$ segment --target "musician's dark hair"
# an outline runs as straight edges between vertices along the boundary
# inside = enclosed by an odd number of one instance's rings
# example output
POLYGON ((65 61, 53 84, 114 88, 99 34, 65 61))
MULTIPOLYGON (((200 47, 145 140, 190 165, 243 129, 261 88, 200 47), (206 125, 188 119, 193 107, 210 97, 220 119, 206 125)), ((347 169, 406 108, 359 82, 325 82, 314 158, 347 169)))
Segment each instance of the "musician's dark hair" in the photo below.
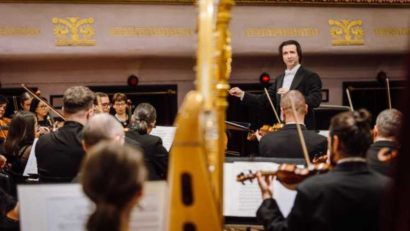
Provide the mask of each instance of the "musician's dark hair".
MULTIPOLYGON (((35 112, 40 102, 37 98, 33 98, 31 102, 29 111, 35 113, 36 115, 36 112, 35 112)), ((41 96, 40 98, 46 102, 48 102, 46 98, 41 96)))
POLYGON ((20 148, 26 145, 33 143, 35 136, 35 132, 36 116, 31 112, 24 111, 20 111, 15 114, 10 123, 7 138, 5 142, 4 147, 8 156, 17 156, 20 148))
POLYGON ((333 117, 331 120, 329 132, 331 139, 336 135, 340 141, 341 147, 341 151, 344 156, 355 156, 364 157, 368 148, 372 142, 371 128, 370 124, 371 122, 371 115, 366 109, 361 109, 353 112, 346 112, 340 113, 333 117))
POLYGON ((95 92, 95 97, 94 104, 97 105, 98 105, 97 97, 98 99, 98 97, 100 98, 105 97, 109 98, 109 95, 107 93, 101 92, 95 92))
POLYGON ((7 98, 5 96, 1 95, 0 96, 0 104, 7 104, 8 102, 7 98))
POLYGON ((94 103, 95 95, 88 87, 82 86, 74 86, 65 90, 63 98, 63 109, 65 113, 72 114, 76 113, 80 111, 88 110, 92 108, 94 103))
POLYGON ((112 98, 112 104, 113 104, 118 101, 122 101, 127 102, 127 96, 123 93, 115 93, 112 98))
POLYGON ((24 101, 34 98, 27 92, 23 92, 20 96, 20 102, 21 104, 25 102, 24 101))
POLYGON ((151 104, 147 103, 140 103, 134 111, 132 118, 133 122, 133 128, 137 130, 139 134, 146 134, 149 128, 152 128, 153 124, 154 123, 155 123, 157 117, 156 110, 151 104))
MULTIPOLYGON (((296 47, 297 52, 299 59, 299 63, 303 62, 302 61, 302 51, 301 46, 298 41, 294 40, 289 40, 282 42, 279 46, 279 53, 280 57, 282 57, 283 51, 283 47, 289 45, 295 45, 296 47)), ((283 57, 282 60, 283 62, 283 57)))
POLYGON ((121 224, 121 218, 122 212, 130 206, 130 202, 142 193, 143 186, 146 176, 146 171, 143 160, 142 154, 138 151, 129 147, 125 147, 115 142, 103 141, 92 148, 86 155, 81 168, 81 181, 84 193, 96 204, 95 210, 90 216, 87 223, 87 231, 98 231, 102 230, 119 231, 121 224))

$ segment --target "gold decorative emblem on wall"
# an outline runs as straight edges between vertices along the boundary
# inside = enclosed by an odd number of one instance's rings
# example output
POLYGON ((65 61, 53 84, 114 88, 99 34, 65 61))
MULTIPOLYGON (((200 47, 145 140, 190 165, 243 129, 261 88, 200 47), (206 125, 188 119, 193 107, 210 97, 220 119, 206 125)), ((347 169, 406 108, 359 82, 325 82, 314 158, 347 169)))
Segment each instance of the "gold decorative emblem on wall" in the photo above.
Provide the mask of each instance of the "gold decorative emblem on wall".
POLYGON ((362 26, 363 23, 362 20, 355 20, 351 21, 346 19, 340 20, 329 19, 328 22, 330 26, 330 34, 332 37, 332 46, 339 46, 360 45, 364 45, 364 32, 362 26))
POLYGON ((54 34, 56 38, 56 46, 93 46, 97 43, 93 38, 95 34, 95 30, 93 27, 94 20, 92 17, 81 19, 78 17, 67 17, 66 19, 54 17, 52 21, 54 25, 54 34))

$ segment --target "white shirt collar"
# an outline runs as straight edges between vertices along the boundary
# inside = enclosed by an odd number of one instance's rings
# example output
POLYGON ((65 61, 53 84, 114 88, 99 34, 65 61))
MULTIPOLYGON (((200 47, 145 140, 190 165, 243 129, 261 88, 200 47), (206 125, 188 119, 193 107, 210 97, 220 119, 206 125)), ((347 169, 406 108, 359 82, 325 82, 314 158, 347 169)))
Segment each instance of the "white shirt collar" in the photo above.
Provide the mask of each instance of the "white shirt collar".
POLYGON ((288 75, 290 74, 295 75, 298 70, 299 69, 301 65, 299 64, 296 65, 296 66, 289 70, 287 69, 285 70, 285 74, 288 75))

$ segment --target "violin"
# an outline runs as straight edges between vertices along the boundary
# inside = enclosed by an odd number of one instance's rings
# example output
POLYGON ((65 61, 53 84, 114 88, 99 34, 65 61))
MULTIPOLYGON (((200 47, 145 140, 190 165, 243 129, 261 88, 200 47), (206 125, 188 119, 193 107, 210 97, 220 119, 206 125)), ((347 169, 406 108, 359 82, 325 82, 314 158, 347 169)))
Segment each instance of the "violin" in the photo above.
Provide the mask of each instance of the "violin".
MULTIPOLYGON (((259 135, 262 136, 266 135, 266 134, 278 131, 285 126, 281 123, 277 123, 271 126, 269 125, 263 125, 257 132, 259 132, 259 135)), ((252 141, 256 139, 257 137, 256 132, 253 131, 250 131, 247 136, 247 140, 250 141, 252 141)))
POLYGON ((386 147, 381 149, 380 150, 378 153, 377 158, 380 162, 386 163, 389 163, 394 159, 396 158, 398 154, 398 150, 394 149, 391 149, 386 147))
MULTIPOLYGON (((263 176, 275 176, 279 181, 285 185, 293 186, 301 182, 308 177, 318 174, 327 172, 331 169, 331 165, 327 163, 312 164, 309 158, 307 149, 306 145, 299 122, 297 120, 296 123, 297 133, 301 144, 304 157, 306 162, 307 168, 300 168, 293 164, 281 164, 276 171, 260 171, 263 176)), ((237 176, 237 181, 242 182, 242 183, 247 180, 252 180, 256 178, 258 174, 250 172, 251 173, 246 175, 242 173, 237 176)), ((291 103, 292 111, 294 118, 298 119, 293 101, 290 97, 291 103)))
MULTIPOLYGON (((264 88, 264 91, 267 98, 274 113, 276 120, 280 122, 278 123, 277 123, 272 126, 267 125, 263 125, 258 131, 260 136, 263 136, 271 132, 275 132, 281 129, 284 125, 280 119, 266 88, 264 88)), ((257 137, 256 133, 253 131, 252 131, 248 134, 247 139, 249 141, 251 141, 256 139, 257 137)))
MULTIPOLYGON (((276 171, 260 171, 262 176, 265 177, 272 176, 276 176, 277 180, 284 184, 293 185, 297 184, 301 182, 310 176, 328 172, 331 168, 330 164, 323 163, 318 164, 313 164, 305 168, 301 168, 293 164, 281 164, 276 171)), ((250 171, 248 174, 241 173, 237 175, 236 180, 239 182, 243 183, 247 181, 251 181, 257 177, 257 174, 250 171)))
POLYGON ((7 138, 9 127, 9 123, 10 125, 11 119, 9 118, 4 117, 0 119, 0 140, 4 140, 7 138))

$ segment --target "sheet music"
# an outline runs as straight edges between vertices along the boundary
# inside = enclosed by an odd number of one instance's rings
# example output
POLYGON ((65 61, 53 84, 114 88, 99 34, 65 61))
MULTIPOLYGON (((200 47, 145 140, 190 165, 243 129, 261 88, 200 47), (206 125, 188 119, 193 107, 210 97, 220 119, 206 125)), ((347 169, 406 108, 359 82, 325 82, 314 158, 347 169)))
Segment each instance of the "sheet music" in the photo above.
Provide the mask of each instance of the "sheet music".
POLYGON ((168 126, 157 126, 152 130, 151 135, 159 136, 162 139, 163 145, 169 153, 171 147, 173 143, 174 138, 176 129, 176 127, 168 126))
POLYGON ((35 147, 38 140, 38 138, 36 138, 33 143, 26 166, 23 173, 23 176, 28 176, 31 174, 38 174, 37 163, 37 162, 35 154, 35 147))
MULTIPOLYGON (((78 231, 85 230, 85 225, 89 216, 94 209, 94 205, 84 194, 80 184, 49 184, 45 185, 19 185, 18 190, 21 214, 21 230, 68 231, 78 231)), ((144 185, 144 192, 141 200, 132 213, 130 222, 131 230, 142 230, 155 231, 164 230, 165 225, 164 218, 165 217, 166 193, 167 189, 165 181, 157 181, 155 182, 146 182, 144 185)))
MULTIPOLYGON (((259 187, 256 179, 252 182, 247 181, 244 186, 242 183, 236 181, 236 176, 242 172, 246 175, 250 171, 255 172, 258 170, 266 170, 273 171, 277 169, 279 165, 275 163, 259 162, 235 162, 233 163, 224 163, 224 216, 247 217, 255 217, 257 210, 262 203, 262 199, 259 187)), ((292 191, 287 189, 279 182, 275 180, 273 183, 274 193, 273 191, 274 197, 277 201, 280 209, 285 217, 288 215, 293 205, 294 199, 296 195, 296 191, 292 191)))
POLYGON ((329 135, 329 130, 321 130, 320 129, 319 134, 327 138, 329 135))

